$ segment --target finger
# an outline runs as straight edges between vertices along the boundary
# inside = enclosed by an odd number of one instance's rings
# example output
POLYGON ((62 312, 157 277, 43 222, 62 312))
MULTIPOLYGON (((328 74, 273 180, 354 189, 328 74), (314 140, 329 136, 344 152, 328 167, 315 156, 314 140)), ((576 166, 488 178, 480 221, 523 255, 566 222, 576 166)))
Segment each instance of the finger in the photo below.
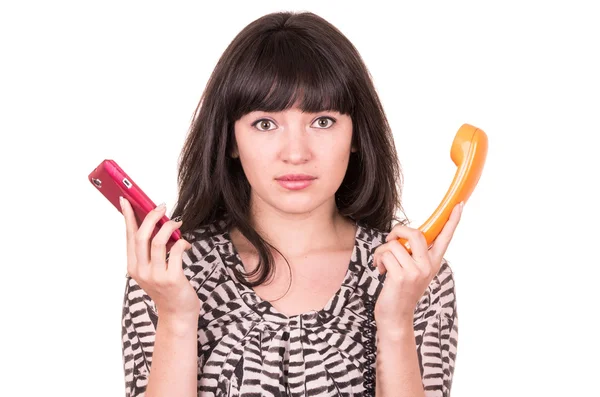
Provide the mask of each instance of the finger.
POLYGON ((141 224, 136 234, 136 244, 135 250, 138 266, 150 265, 150 239, 158 221, 163 216, 166 209, 164 204, 161 204, 147 214, 141 224))
POLYGON ((380 273, 384 274, 389 271, 390 275, 387 277, 392 277, 395 279, 401 278, 401 273, 402 271, 401 266, 395 256, 391 251, 385 251, 380 255, 377 266, 380 273))
POLYGON ((125 220, 126 228, 126 241, 127 263, 127 273, 131 275, 131 274, 135 274, 136 257, 135 250, 135 235, 138 229, 137 221, 136 220, 131 205, 127 199, 123 197, 120 197, 121 210, 125 220))
POLYGON ((166 266, 166 245, 170 237, 174 231, 182 225, 182 221, 169 220, 161 227, 152 240, 150 248, 150 261, 153 266, 159 266, 164 269, 166 266))
POLYGON ((378 246, 373 253, 373 259, 372 266, 378 268, 381 274, 385 273, 385 268, 381 263, 381 258, 385 252, 389 251, 389 245, 385 244, 381 244, 383 245, 378 246))
POLYGON ((442 230, 435 240, 430 251, 431 256, 435 259, 435 263, 439 262, 442 258, 446 251, 451 241, 453 236, 461 217, 462 213, 462 207, 465 206, 459 203, 455 207, 452 212, 448 220, 445 224, 442 230))
POLYGON ((390 249, 382 253, 379 258, 378 265, 381 274, 388 272, 391 274, 387 277, 390 277, 397 280, 411 278, 419 274, 419 270, 414 263, 413 259, 404 246, 398 242, 391 241, 390 249))
POLYGON ((129 201, 124 197, 120 196, 120 201, 122 213, 124 217, 126 225, 126 233, 128 238, 133 238, 138 229, 137 221, 136 221, 134 212, 129 201))
POLYGON ((392 229, 386 238, 387 244, 392 241, 396 241, 400 238, 407 240, 412 252, 412 256, 418 263, 428 263, 429 259, 428 245, 425 236, 421 230, 409 227, 401 224, 397 224, 392 229))
POLYGON ((380 246, 375 251, 373 257, 373 266, 376 266, 381 274, 383 274, 387 271, 384 263, 383 265, 383 257, 391 254, 399 264, 400 267, 404 267, 406 263, 408 271, 417 271, 419 270, 414 268, 415 265, 412 257, 401 243, 396 240, 391 240, 391 241, 380 246))
POLYGON ((183 252, 186 250, 191 248, 191 244, 183 239, 179 239, 172 247, 169 253, 170 253, 168 261, 167 272, 170 277, 176 277, 176 273, 183 272, 182 265, 181 267, 183 252))
POLYGON ((393 240, 389 243, 390 245, 390 250, 394 255, 401 267, 407 272, 414 275, 418 275, 424 271, 427 271, 427 269, 421 269, 420 266, 416 263, 414 258, 408 252, 404 246, 397 240, 393 240))

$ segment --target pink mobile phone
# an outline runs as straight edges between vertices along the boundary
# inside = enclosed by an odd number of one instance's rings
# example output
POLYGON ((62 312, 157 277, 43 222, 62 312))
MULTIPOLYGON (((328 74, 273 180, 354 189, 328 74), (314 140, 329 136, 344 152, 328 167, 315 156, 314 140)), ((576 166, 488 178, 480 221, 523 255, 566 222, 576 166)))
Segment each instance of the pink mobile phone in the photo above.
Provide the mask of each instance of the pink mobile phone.
MULTIPOLYGON (((142 223, 148 213, 157 206, 142 190, 119 166, 114 160, 107 159, 102 162, 89 174, 88 178, 92 185, 110 201, 117 210, 121 213, 121 209, 118 196, 122 196, 128 200, 133 208, 138 226, 142 223)), ((176 229, 172 234, 166 246, 168 253, 174 243, 181 238, 180 230, 176 229)), ((152 234, 152 239, 159 230, 169 219, 165 214, 157 223, 152 234)))

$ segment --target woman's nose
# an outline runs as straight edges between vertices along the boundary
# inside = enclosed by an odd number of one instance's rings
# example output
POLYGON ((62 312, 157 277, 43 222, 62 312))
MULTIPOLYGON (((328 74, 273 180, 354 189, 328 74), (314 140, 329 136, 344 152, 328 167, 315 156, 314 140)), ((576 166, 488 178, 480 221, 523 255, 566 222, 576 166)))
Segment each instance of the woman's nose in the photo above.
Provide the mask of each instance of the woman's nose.
POLYGON ((307 132, 303 130, 303 127, 296 126, 291 128, 284 134, 283 143, 281 154, 283 160, 290 163, 303 163, 309 160, 312 156, 310 146, 309 137, 307 132))

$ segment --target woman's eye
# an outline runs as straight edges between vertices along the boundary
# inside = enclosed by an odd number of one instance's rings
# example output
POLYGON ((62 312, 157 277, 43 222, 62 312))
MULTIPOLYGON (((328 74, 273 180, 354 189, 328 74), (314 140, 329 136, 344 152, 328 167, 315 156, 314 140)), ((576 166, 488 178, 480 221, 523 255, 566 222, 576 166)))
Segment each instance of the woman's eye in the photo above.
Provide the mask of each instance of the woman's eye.
MULTIPOLYGON (((269 131, 275 128, 268 128, 275 124, 271 120, 265 119, 260 119, 251 125, 261 131, 269 131)), ((317 119, 315 122, 318 128, 322 129, 331 127, 335 123, 335 119, 325 116, 317 119)))
POLYGON ((252 126, 253 126, 261 131, 266 131, 270 130, 268 127, 272 124, 273 124, 270 120, 266 119, 261 119, 252 124, 252 126), (263 127, 267 128, 266 129, 261 128, 263 127))
POLYGON ((335 122, 335 120, 333 118, 324 116, 326 117, 321 117, 315 121, 317 122, 318 128, 328 128, 334 124, 335 122), (327 121, 331 121, 331 124, 328 125, 327 121))

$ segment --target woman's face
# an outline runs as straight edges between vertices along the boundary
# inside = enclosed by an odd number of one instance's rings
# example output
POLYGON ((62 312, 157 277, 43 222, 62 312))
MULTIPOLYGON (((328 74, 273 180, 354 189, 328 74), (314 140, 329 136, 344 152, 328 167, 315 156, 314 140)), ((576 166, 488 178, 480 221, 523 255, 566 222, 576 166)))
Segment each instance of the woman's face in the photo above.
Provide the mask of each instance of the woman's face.
POLYGON ((246 114, 234 124, 236 144, 232 155, 239 158, 245 174, 252 188, 252 199, 255 206, 267 205, 286 213, 307 213, 331 200, 335 206, 334 194, 341 184, 346 172, 350 156, 353 127, 351 117, 334 111, 325 111, 317 113, 303 113, 296 107, 284 111, 273 113, 257 111, 246 114), (290 174, 305 174, 315 178, 305 188, 295 189, 291 186, 285 187, 276 179, 290 174))

